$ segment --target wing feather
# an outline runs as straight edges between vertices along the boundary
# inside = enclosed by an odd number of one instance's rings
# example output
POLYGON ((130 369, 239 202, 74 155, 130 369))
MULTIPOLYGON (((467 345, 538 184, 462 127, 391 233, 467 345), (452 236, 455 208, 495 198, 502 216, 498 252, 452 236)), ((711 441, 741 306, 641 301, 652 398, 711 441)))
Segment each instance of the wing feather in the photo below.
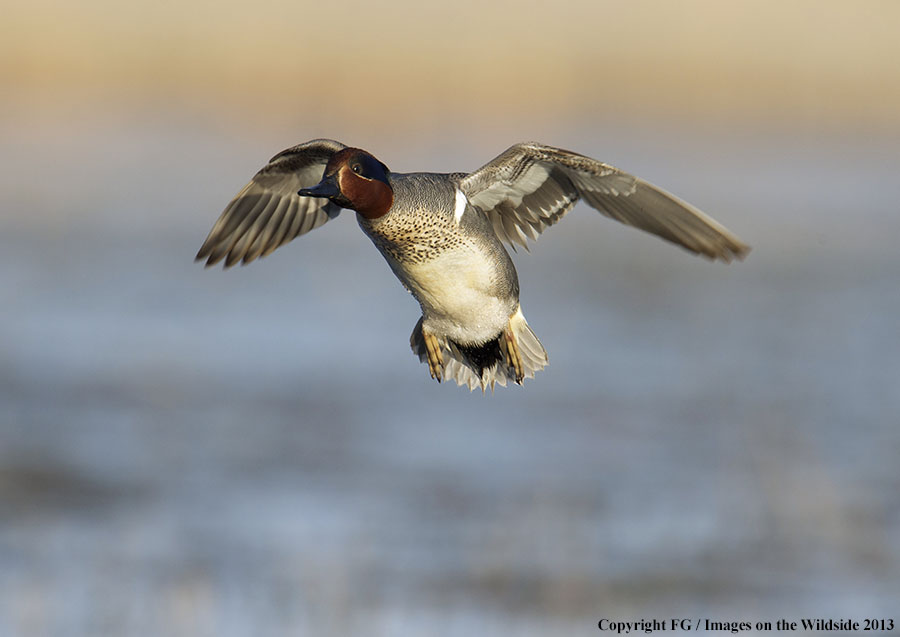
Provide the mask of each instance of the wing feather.
POLYGON ((534 239, 548 227, 556 223, 582 198, 601 213, 625 224, 647 231, 697 254, 727 262, 746 255, 751 249, 721 225, 691 205, 643 180, 597 160, 572 152, 532 142, 513 146, 483 167, 460 180, 460 188, 472 204, 485 212, 500 239, 510 244, 527 245, 526 236, 534 239))
POLYGON ((319 182, 330 157, 346 146, 333 140, 317 139, 286 149, 272 158, 231 201, 217 220, 196 256, 196 261, 206 260, 206 265, 211 266, 224 259, 226 268, 240 261, 245 264, 268 254, 298 236, 320 226, 340 212, 340 208, 324 198, 299 197, 296 192, 302 188, 310 187, 319 182))
POLYGON ((289 198, 280 198, 275 204, 265 221, 260 220, 255 225, 258 229, 252 241, 248 243, 248 246, 245 258, 248 262, 260 257, 275 231, 279 229, 284 212, 289 208, 290 202, 289 198))
POLYGON ((293 220, 297 215, 298 201, 286 199, 288 205, 281 215, 277 228, 273 232, 264 249, 260 256, 266 256, 272 253, 276 248, 290 240, 287 236, 293 220))

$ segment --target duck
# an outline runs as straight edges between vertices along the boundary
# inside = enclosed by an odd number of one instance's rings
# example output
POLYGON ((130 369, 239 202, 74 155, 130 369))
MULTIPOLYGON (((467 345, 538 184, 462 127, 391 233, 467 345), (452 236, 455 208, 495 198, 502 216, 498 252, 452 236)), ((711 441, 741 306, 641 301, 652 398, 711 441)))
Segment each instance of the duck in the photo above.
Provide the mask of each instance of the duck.
POLYGON ((343 209, 354 210, 361 230, 372 241, 400 282, 419 304, 422 311, 410 338, 411 349, 438 383, 449 378, 469 390, 522 383, 549 364, 547 352, 523 316, 517 271, 505 246, 525 248, 582 201, 601 214, 654 235, 704 258, 727 262, 744 258, 751 248, 702 211, 642 179, 588 156, 535 142, 517 143, 474 172, 434 173, 428 172, 396 173, 369 152, 328 139, 314 139, 277 153, 224 208, 195 257, 209 267, 223 261, 226 269, 240 262, 245 265, 336 218, 343 209))

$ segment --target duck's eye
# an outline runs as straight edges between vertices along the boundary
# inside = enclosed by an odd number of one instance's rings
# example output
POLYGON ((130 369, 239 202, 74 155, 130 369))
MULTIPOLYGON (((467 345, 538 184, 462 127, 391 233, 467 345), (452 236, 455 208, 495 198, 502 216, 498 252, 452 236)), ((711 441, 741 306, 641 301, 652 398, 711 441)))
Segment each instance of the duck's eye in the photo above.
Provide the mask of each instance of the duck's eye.
POLYGON ((362 170, 362 168, 360 164, 354 164, 352 167, 352 171, 357 174, 361 174, 362 170))

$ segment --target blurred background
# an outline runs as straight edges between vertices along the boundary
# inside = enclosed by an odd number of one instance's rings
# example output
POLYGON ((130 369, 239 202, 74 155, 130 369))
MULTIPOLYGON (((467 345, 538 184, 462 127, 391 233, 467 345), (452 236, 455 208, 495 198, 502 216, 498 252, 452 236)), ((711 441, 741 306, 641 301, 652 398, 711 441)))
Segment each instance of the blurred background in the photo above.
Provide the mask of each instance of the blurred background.
POLYGON ((900 3, 884 1, 772 1, 390 2, 38 0, 6 6, 0 32, 0 563, 0 635, 595 635, 597 620, 685 617, 730 621, 891 616, 900 598, 900 264, 895 243, 900 230, 900 3), (534 139, 597 157, 664 187, 711 214, 755 248, 745 263, 715 265, 579 207, 516 260, 525 312, 552 362, 534 381, 486 395, 432 382, 407 346, 418 309, 348 214, 246 268, 204 270, 192 257, 227 202, 276 151, 319 136, 366 148, 395 170, 472 171, 515 142, 534 139))

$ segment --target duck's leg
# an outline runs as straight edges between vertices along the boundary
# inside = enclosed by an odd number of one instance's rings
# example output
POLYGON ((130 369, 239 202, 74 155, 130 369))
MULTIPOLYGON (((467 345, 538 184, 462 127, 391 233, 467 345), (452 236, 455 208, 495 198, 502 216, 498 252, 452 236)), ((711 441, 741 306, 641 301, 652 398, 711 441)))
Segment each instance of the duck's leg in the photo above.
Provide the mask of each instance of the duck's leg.
POLYGON ((440 383, 442 379, 444 364, 440 343, 437 337, 423 327, 422 334, 426 349, 428 364, 431 377, 435 379, 440 383))
POLYGON ((504 331, 501 340, 501 348, 505 355, 508 366, 512 368, 515 374, 515 380, 517 384, 521 384, 524 378, 524 366, 516 337, 510 321, 504 331))

